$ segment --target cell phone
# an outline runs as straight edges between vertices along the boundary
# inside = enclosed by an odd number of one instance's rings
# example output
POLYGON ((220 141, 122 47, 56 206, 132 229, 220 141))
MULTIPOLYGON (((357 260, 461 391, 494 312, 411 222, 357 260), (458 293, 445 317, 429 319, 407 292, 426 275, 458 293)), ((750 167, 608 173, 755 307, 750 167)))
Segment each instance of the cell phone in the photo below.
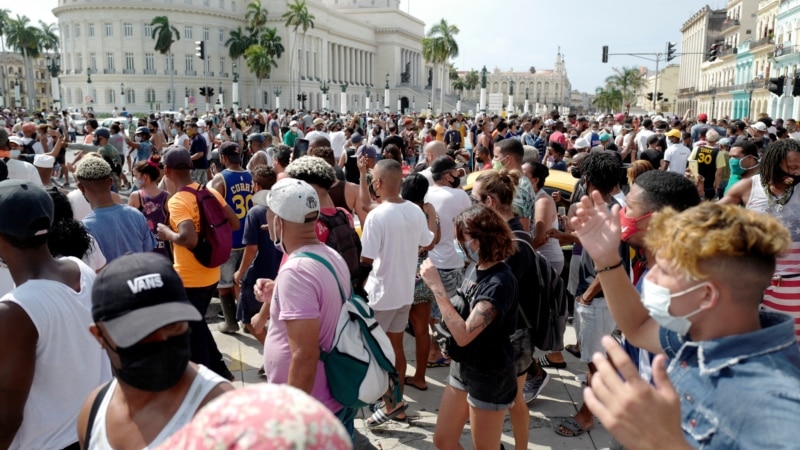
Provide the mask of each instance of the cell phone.
POLYGON ((293 156, 293 160, 299 159, 301 157, 306 155, 309 147, 309 141, 306 139, 300 138, 295 141, 293 156))
POLYGON ((699 172, 698 161, 696 160, 689 160, 688 163, 688 167, 690 172, 692 176, 695 180, 698 179, 699 172))

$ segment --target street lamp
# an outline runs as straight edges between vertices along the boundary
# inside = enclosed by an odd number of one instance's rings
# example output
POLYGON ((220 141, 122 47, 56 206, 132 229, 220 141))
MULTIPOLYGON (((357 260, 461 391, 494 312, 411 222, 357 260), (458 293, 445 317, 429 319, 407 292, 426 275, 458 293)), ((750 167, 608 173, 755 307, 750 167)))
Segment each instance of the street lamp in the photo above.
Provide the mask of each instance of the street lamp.
POLYGON ((87 69, 87 93, 86 98, 87 108, 91 109, 91 104, 93 103, 93 99, 92 95, 91 86, 92 81, 91 80, 91 74, 92 70, 90 66, 87 69))
POLYGON ((365 102, 366 109, 366 113, 369 114, 370 110, 371 97, 370 96, 371 92, 368 84, 365 89, 365 93, 366 97, 365 102))
POLYGON ((51 78, 51 95, 53 99, 53 104, 56 109, 60 109, 60 92, 58 76, 60 71, 60 55, 56 55, 53 57, 47 54, 46 61, 47 69, 49 70, 51 78))
POLYGON ((385 82, 384 103, 384 107, 385 113, 389 114, 390 108, 390 99, 389 78, 390 77, 389 73, 386 73, 385 78, 385 82))
POLYGON ((280 111, 280 96, 282 92, 282 90, 280 86, 275 86, 273 89, 273 93, 275 97, 275 107, 276 111, 280 111))
POLYGON ((14 86, 15 102, 15 106, 18 108, 22 107, 21 106, 21 102, 20 81, 20 75, 17 71, 14 86))
POLYGON ((746 117, 749 119, 752 115, 751 113, 752 109, 752 95, 755 88, 755 82, 752 80, 746 84, 746 89, 749 95, 748 108, 746 117))
POLYGON ((385 89, 389 89, 389 80, 390 76, 389 73, 386 73, 385 78, 386 82, 385 87, 385 89))
POLYGON ((233 63, 233 83, 238 83, 238 79, 239 75, 237 68, 237 64, 235 63, 233 63))
POLYGON ((329 107, 328 102, 329 104, 328 93, 330 87, 327 81, 324 81, 320 82, 320 89, 323 94, 323 110, 327 110, 329 107))
POLYGON ((125 106, 125 101, 126 103, 125 94, 124 83, 121 83, 120 88, 121 88, 120 93, 121 98, 120 102, 123 109, 125 106))
POLYGON ((233 77, 232 84, 232 105, 234 112, 238 112, 239 96, 238 79, 239 75, 237 65, 236 63, 233 63, 232 68, 232 73, 233 77))

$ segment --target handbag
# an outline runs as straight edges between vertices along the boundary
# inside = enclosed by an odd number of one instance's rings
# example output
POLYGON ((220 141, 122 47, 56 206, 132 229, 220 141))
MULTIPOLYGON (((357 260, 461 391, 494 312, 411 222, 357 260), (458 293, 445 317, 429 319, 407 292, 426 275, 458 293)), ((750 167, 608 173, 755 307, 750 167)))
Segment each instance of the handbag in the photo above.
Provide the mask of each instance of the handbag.
POLYGON ((514 350, 516 374, 524 373, 533 362, 533 347, 531 333, 533 328, 528 320, 521 307, 518 305, 519 314, 525 323, 525 328, 519 328, 509 337, 514 350))

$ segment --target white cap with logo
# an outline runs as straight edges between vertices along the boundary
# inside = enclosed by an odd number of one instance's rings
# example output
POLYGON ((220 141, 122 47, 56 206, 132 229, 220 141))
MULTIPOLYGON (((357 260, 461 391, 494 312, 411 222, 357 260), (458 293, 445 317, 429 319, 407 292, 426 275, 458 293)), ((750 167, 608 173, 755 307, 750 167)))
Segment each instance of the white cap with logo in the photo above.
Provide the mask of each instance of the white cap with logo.
POLYGON ((267 198, 267 206, 273 213, 282 219, 295 223, 307 223, 316 221, 319 214, 320 208, 319 198, 315 189, 305 181, 289 178, 284 178, 275 183, 272 187, 267 198), (312 213, 316 213, 315 217, 307 217, 312 213))

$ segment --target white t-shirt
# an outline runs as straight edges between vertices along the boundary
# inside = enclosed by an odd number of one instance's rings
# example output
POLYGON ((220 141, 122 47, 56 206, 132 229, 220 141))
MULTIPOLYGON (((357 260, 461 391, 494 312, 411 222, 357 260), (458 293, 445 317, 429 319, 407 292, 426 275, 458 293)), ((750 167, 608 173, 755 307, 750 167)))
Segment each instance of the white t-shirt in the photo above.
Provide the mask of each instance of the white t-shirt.
POLYGON ((8 171, 8 179, 28 181, 40 186, 42 186, 41 178, 35 166, 25 161, 14 159, 7 159, 6 163, 8 171))
POLYGON ((655 134, 653 131, 646 129, 642 129, 636 136, 636 141, 638 148, 638 152, 639 154, 648 148, 647 141, 649 137, 655 134))
POLYGON ((365 221, 362 236, 362 257, 374 259, 373 268, 364 287, 369 297, 369 305, 376 311, 396 310, 412 303, 419 246, 429 246, 435 236, 428 228, 424 213, 418 206, 408 201, 400 203, 385 202, 370 212, 365 221))
POLYGON ((673 144, 668 147, 664 155, 664 160, 669 161, 669 165, 666 171, 677 173, 683 175, 686 169, 687 163, 691 150, 687 147, 680 143, 673 144))
MULTIPOLYGON (((326 132, 322 131, 315 130, 308 133, 305 138, 306 139, 310 142, 317 138, 323 137, 327 139, 330 143, 331 137, 326 132)), ((335 153, 334 156, 336 156, 335 153)))
POLYGON ((430 203, 434 208, 439 217, 441 226, 439 243, 434 248, 428 252, 430 258, 436 268, 446 270, 464 267, 464 260, 456 253, 454 241, 455 237, 454 220, 460 213, 471 206, 471 201, 465 190, 433 185, 429 189, 424 201, 430 203))
POLYGON ((88 215, 91 211, 91 206, 86 199, 83 194, 78 188, 69 192, 67 196, 73 211, 73 215, 74 219, 80 221, 88 215))
POLYGON ((24 419, 10 447, 11 450, 24 449, 63 448, 76 442, 77 416, 84 401, 90 392, 112 378, 110 363, 106 355, 87 328, 93 323, 91 293, 96 274, 87 265, 75 258, 65 258, 78 265, 81 273, 80 293, 63 284, 48 280, 29 280, 1 298, 0 302, 15 303, 23 309, 35 326, 37 333, 35 370, 31 387, 24 409, 24 419))
POLYGON ((191 139, 185 133, 180 135, 176 136, 175 140, 177 145, 188 150, 190 146, 191 139))
POLYGON ((330 136, 332 152, 333 150, 335 160, 338 161, 341 155, 344 151, 344 146, 346 139, 344 131, 340 131, 332 133, 330 136))
POLYGON ((212 144, 209 133, 208 132, 202 132, 204 133, 200 133, 205 140, 207 145, 206 157, 210 162, 212 149, 212 144))

